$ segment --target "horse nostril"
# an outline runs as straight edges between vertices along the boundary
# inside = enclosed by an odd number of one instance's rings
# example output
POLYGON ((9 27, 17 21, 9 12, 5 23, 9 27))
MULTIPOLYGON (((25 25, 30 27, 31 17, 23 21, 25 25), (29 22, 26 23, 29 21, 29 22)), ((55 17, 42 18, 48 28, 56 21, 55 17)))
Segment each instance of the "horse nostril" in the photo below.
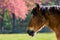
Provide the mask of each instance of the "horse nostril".
POLYGON ((28 30, 27 32, 30 36, 34 36, 34 31, 32 30, 28 30))

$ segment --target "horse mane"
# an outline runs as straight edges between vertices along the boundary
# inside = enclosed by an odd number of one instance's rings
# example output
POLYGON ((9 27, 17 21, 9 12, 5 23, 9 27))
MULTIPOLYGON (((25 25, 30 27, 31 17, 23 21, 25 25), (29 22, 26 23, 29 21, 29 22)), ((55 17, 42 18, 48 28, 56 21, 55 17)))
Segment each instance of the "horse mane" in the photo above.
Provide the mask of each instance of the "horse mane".
MULTIPOLYGON (((37 11, 36 10, 38 9, 42 15, 42 16, 46 18, 46 14, 48 13, 49 15, 53 15, 51 14, 60 16, 60 6, 56 5, 50 6, 45 6, 37 4, 36 5, 35 9, 34 7, 32 12, 34 16, 35 15, 36 16, 37 15, 37 11)), ((38 15, 39 15, 39 14, 38 13, 38 15)))

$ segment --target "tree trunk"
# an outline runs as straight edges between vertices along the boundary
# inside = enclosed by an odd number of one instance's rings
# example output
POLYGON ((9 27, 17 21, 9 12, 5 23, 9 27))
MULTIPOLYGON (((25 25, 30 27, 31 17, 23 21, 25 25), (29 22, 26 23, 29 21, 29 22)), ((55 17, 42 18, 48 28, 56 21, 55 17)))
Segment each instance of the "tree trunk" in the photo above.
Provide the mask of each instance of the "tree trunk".
POLYGON ((13 27, 12 32, 14 32, 15 34, 16 30, 16 18, 14 13, 12 13, 13 23, 13 27))
POLYGON ((1 15, 0 24, 0 32, 2 33, 4 30, 4 8, 3 8, 0 14, 1 15))

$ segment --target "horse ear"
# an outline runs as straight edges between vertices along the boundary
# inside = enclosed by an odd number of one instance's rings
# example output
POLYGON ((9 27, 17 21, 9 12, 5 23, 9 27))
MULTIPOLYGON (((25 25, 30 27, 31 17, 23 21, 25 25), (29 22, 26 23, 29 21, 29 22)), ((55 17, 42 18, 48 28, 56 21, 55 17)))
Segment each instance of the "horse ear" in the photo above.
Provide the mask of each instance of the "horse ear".
POLYGON ((40 7, 38 3, 35 3, 36 6, 39 10, 40 7))
POLYGON ((35 5, 33 6, 36 6, 32 9, 31 13, 35 16, 39 15, 38 14, 37 12, 39 11, 39 4, 35 3, 35 5))

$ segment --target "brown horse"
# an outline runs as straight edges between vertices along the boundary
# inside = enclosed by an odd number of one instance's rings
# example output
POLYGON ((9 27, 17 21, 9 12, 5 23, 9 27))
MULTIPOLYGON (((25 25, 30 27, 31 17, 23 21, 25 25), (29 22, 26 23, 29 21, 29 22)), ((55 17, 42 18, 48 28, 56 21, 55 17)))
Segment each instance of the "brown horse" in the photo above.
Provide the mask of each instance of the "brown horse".
POLYGON ((43 7, 44 6, 40 7, 39 4, 36 4, 36 7, 33 8, 31 13, 33 14, 33 15, 28 25, 28 29, 27 32, 30 36, 34 36, 34 32, 35 33, 44 26, 46 26, 52 29, 56 34, 57 40, 60 40, 60 7, 54 6, 47 7, 49 6, 43 7))

